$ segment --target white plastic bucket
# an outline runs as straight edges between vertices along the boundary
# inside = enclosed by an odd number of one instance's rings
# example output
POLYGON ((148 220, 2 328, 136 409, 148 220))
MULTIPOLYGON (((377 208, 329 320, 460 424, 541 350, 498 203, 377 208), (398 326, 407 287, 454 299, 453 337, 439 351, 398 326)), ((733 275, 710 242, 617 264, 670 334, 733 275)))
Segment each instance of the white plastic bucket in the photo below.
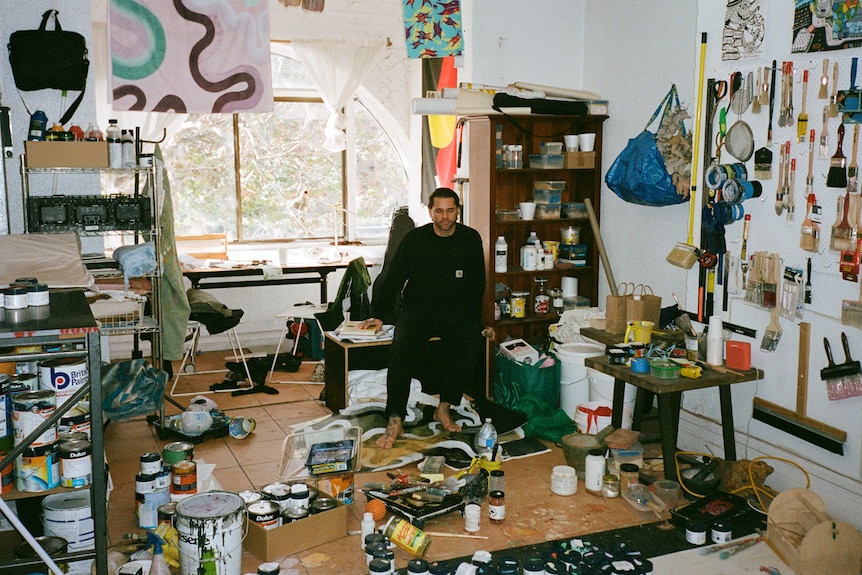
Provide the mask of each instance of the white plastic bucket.
POLYGON ((589 386, 587 378, 587 369, 583 362, 587 358, 605 354, 605 347, 599 344, 587 343, 566 343, 555 346, 554 352, 561 363, 560 392, 560 408, 573 420, 577 406, 589 400, 589 386))
POLYGON ((215 563, 213 572, 219 575, 241 575, 244 505, 244 501, 238 494, 220 491, 213 491, 190 496, 176 505, 175 524, 178 540, 177 545, 180 557, 180 575, 197 575, 203 563, 215 563))
MULTIPOLYGON (((608 375, 591 368, 587 368, 587 377, 589 381, 589 401, 593 402, 596 401, 607 402, 611 405, 613 404, 614 386, 615 382, 613 376, 608 375)), ((622 427, 626 429, 631 429, 632 418, 635 405, 637 388, 633 385, 627 383, 625 386, 624 399, 624 409, 622 423, 622 427)))
MULTIPOLYGON (((43 527, 45 535, 51 535, 61 537, 67 541, 69 552, 93 549, 95 544, 94 537, 94 523, 91 510, 89 490, 80 490, 75 492, 51 494, 42 500, 43 520, 43 527)), ((92 560, 87 560, 69 563, 70 570, 90 571, 92 560)))

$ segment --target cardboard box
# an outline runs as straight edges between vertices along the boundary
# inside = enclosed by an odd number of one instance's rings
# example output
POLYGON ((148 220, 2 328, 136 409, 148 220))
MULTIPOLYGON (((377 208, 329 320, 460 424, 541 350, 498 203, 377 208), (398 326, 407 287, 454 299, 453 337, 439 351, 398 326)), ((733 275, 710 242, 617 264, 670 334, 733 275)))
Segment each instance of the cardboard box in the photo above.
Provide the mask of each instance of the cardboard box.
POLYGON ((592 169, 595 167, 596 157, 596 152, 565 152, 565 162, 564 167, 567 169, 592 169))
POLYGON ((347 536, 347 521, 348 509, 346 505, 338 501, 337 506, 333 509, 309 516, 289 524, 267 530, 253 522, 248 522, 248 531, 243 546, 244 550, 249 551, 262 561, 270 562, 282 557, 347 536))
POLYGON ((513 339, 500 344, 499 348, 502 355, 519 363, 524 363, 533 364, 537 362, 539 356, 538 351, 522 339, 513 339))
POLYGON ((54 168, 58 167, 79 168, 108 168, 108 151, 106 142, 75 141, 71 142, 43 141, 25 141, 26 164, 28 168, 54 168))

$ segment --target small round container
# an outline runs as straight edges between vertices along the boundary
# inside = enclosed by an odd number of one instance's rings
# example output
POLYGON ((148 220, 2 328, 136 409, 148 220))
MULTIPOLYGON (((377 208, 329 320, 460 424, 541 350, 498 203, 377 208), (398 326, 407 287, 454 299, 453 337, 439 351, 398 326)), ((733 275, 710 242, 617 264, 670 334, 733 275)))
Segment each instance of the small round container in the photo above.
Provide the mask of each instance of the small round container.
POLYGON ((732 529, 730 523, 719 521, 714 521, 711 526, 711 539, 713 543, 721 544, 730 542, 732 539, 732 529))
POLYGON ((617 475, 613 474, 606 474, 603 476, 602 489, 602 496, 606 498, 617 498, 620 494, 620 481, 617 475))
POLYGON ((48 306, 50 302, 50 298, 49 294, 48 285, 43 283, 36 283, 38 284, 33 284, 27 287, 27 299, 29 307, 48 306))
POLYGON ((3 290, 4 298, 4 304, 5 308, 10 310, 23 309, 28 308, 28 288, 19 286, 17 287, 10 287, 3 290))
POLYGON ((560 465, 553 468, 551 476, 551 491, 555 494, 563 496, 569 496, 575 494, 577 490, 577 476, 574 467, 560 465))
POLYGON ((650 374, 654 377, 661 379, 678 379, 681 366, 675 362, 665 359, 658 359, 650 362, 650 374))
POLYGON ((706 528, 701 522, 691 521, 686 526, 685 537, 687 542, 694 545, 704 545, 706 542, 706 528))
POLYGON ((625 495, 625 494, 631 486, 639 483, 639 468, 636 464, 628 463, 624 463, 619 466, 620 476, 620 488, 621 494, 625 495))
POLYGON ((527 298, 529 294, 528 292, 512 292, 510 303, 510 314, 512 318, 523 319, 526 314, 526 308, 527 298))

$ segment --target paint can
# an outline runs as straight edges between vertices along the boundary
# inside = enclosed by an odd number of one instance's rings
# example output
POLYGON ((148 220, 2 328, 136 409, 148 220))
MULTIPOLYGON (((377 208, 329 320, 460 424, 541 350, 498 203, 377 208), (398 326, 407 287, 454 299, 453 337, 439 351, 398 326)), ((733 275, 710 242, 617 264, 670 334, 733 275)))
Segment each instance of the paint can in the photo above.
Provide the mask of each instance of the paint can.
POLYGON ((12 426, 11 387, 9 376, 5 374, 0 374, 0 452, 6 452, 13 448, 14 444, 14 432, 12 426))
MULTIPOLYGON (((22 392, 14 395, 11 400, 13 421, 13 428, 15 437, 14 442, 16 446, 21 444, 25 438, 52 415, 56 409, 56 399, 55 392, 50 390, 40 390, 29 392, 22 392)), ((29 445, 33 448, 55 443, 57 436, 56 427, 51 426, 29 445)))
POLYGON ((332 474, 320 477, 318 483, 317 489, 320 494, 328 495, 345 504, 349 504, 353 502, 354 494, 354 472, 346 472, 344 473, 332 474))
POLYGON ((159 506, 157 510, 157 516, 158 524, 160 525, 164 523, 172 526, 176 512, 176 502, 171 501, 159 506))
POLYGON ((43 361, 39 363, 39 372, 40 388, 56 391, 57 405, 61 405, 73 395, 79 389, 87 384, 89 377, 86 362, 76 358, 62 358, 43 361))
POLYGON ((65 487, 76 488, 90 485, 92 478, 92 448, 90 440, 77 440, 60 443, 58 448, 60 461, 61 486, 65 487))
POLYGON ((192 443, 183 441, 178 441, 166 444, 163 449, 162 456, 163 461, 167 464, 173 464, 182 461, 191 461, 194 457, 194 446, 192 443))
POLYGON ((263 498, 263 494, 261 492, 253 490, 244 490, 237 493, 242 498, 246 505, 254 502, 259 501, 263 498))
POLYGON ((140 473, 135 476, 135 488, 136 514, 138 526, 143 529, 155 529, 158 525, 158 511, 160 507, 170 502, 171 491, 166 487, 160 487, 158 480, 158 474, 146 474, 140 473))
POLYGON ((242 564, 242 541, 244 506, 242 498, 234 493, 219 491, 212 491, 188 497, 177 503, 175 522, 178 538, 177 545, 180 557, 180 575, 197 575, 199 571, 212 572, 222 575, 240 575, 242 564))
POLYGON ((57 441, 59 445, 66 442, 82 440, 89 440, 89 436, 86 432, 69 431, 65 432, 58 433, 58 437, 57 441))
POLYGON ((181 461, 173 464, 172 471, 171 493, 177 495, 188 495, 197 493, 197 467, 195 461, 181 461))
POLYGON ((64 414, 59 420, 58 429, 58 433, 75 432, 80 432, 85 433, 89 437, 91 426, 91 416, 89 408, 89 400, 87 395, 87 399, 81 401, 64 414))
MULTIPOLYGON (((50 557, 55 558, 68 554, 68 544, 65 538, 47 535, 35 537, 35 541, 39 544, 50 557)), ((40 559, 36 552, 26 540, 15 546, 13 553, 16 559, 38 560, 40 559)), ((64 563, 59 563, 58 566, 64 573, 68 571, 68 566, 64 563)))
POLYGON ((264 498, 273 501, 278 504, 281 510, 284 511, 289 505, 291 497, 291 486, 284 483, 277 482, 266 485, 261 488, 264 498))
POLYGON ((276 562, 268 562, 259 565, 257 569, 257 575, 279 575, 280 569, 280 563, 276 562))
POLYGON ((13 393, 24 391, 35 391, 39 389, 39 385, 38 374, 34 373, 16 373, 18 374, 9 375, 10 386, 10 391, 13 393))
MULTIPOLYGON (((9 462, 4 468, 0 469, 0 494, 6 494, 12 491, 15 485, 14 462, 9 462)), ((7 456, 6 452, 0 452, 0 461, 7 456)))
MULTIPOLYGON (((92 518, 90 493, 88 489, 73 492, 52 494, 43 499, 42 504, 44 533, 65 539, 70 552, 93 549, 95 544, 94 523, 92 518)), ((93 560, 87 560, 69 563, 70 570, 89 572, 93 560)))
POLYGON ((310 514, 315 514, 330 510, 336 508, 337 504, 336 500, 330 497, 320 497, 311 502, 310 508, 309 510, 310 514))
POLYGON ((711 541, 714 543, 721 544, 730 542, 733 537, 731 524, 727 522, 716 521, 711 524, 711 541))
POLYGON ((277 502, 269 500, 260 500, 246 505, 246 511, 249 522, 253 522, 265 529, 272 529, 282 525, 281 509, 277 502))
POLYGON ((60 480, 59 458, 56 443, 24 449, 15 462, 16 487, 19 491, 30 492, 41 492, 60 486, 60 480))
POLYGON ((706 528, 701 522, 691 520, 686 524, 685 538, 688 543, 695 545, 702 545, 706 543, 706 528))
POLYGON ((162 469, 162 462, 161 455, 156 452, 148 452, 140 455, 140 473, 152 475, 158 474, 162 469))

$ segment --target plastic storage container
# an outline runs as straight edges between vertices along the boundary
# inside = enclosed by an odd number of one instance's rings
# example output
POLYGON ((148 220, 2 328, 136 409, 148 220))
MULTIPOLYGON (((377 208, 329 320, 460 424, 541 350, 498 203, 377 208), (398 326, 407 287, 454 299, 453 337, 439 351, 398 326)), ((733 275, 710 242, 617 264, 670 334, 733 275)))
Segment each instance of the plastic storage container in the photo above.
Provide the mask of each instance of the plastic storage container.
POLYGON ((559 219, 561 211, 561 204, 557 203, 549 204, 541 204, 537 203, 536 208, 535 219, 559 219))
POLYGON ((543 155, 562 155, 563 151, 563 142, 545 142, 540 144, 540 153, 543 155))
POLYGON ((587 215, 585 203, 581 202, 567 202, 562 204, 563 217, 568 218, 586 218, 587 215))
POLYGON ((560 204, 562 197, 562 190, 552 190, 534 189, 533 196, 534 202, 539 205, 548 204, 560 204))
POLYGON ((546 155, 540 154, 532 154, 529 156, 530 164, 530 168, 535 169, 562 169, 564 165, 564 156, 561 154, 546 155))

